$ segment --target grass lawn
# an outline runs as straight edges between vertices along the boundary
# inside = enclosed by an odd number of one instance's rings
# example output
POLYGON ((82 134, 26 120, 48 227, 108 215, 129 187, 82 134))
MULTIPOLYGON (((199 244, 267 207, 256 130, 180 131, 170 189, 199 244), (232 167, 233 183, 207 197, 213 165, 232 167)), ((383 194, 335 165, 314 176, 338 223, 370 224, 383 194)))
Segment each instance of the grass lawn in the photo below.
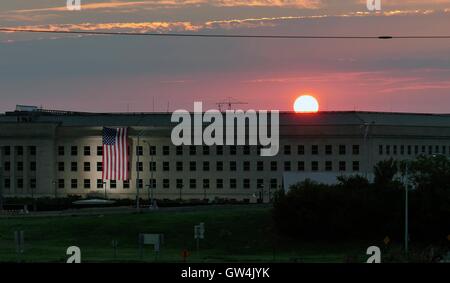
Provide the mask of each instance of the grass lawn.
POLYGON ((70 246, 80 246, 83 262, 107 262, 111 261, 128 262, 141 261, 138 249, 138 233, 164 233, 165 241, 158 258, 150 246, 146 247, 142 261, 161 261, 180 262, 182 250, 186 249, 190 252, 187 262, 287 262, 291 261, 312 262, 342 262, 350 255, 360 262, 366 258, 365 253, 368 246, 381 243, 309 243, 300 242, 284 237, 275 237, 269 208, 265 206, 250 205, 246 206, 230 206, 192 211, 161 211, 152 213, 86 216, 0 218, 0 261, 64 262, 66 258, 66 249, 70 246), (14 230, 25 230, 25 252, 18 257, 15 251, 14 230), (199 253, 196 250, 193 225, 205 222, 205 239, 201 241, 199 253), (118 254, 115 258, 111 243, 113 239, 118 241, 118 254))

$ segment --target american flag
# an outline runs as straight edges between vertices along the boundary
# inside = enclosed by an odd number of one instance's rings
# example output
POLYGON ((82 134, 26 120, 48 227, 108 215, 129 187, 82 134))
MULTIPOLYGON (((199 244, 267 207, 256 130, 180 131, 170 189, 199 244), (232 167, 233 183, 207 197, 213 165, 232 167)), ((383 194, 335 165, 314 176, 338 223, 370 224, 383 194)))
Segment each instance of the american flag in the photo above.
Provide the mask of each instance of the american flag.
POLYGON ((127 128, 103 128, 103 146, 102 165, 103 163, 102 179, 107 180, 129 180, 128 163, 129 158, 128 155, 128 137, 127 128))

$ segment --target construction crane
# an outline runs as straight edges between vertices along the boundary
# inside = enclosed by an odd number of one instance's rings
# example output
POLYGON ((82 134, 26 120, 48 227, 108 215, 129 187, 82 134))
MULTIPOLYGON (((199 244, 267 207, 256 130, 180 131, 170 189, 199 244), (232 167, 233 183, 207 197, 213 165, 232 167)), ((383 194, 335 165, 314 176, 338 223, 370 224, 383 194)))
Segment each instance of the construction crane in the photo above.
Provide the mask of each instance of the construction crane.
POLYGON ((235 105, 244 105, 249 104, 246 102, 239 101, 235 99, 234 99, 231 97, 227 97, 227 100, 219 102, 216 103, 217 106, 220 112, 221 111, 222 112, 223 110, 223 106, 227 106, 228 108, 228 110, 232 110, 232 106, 235 105))

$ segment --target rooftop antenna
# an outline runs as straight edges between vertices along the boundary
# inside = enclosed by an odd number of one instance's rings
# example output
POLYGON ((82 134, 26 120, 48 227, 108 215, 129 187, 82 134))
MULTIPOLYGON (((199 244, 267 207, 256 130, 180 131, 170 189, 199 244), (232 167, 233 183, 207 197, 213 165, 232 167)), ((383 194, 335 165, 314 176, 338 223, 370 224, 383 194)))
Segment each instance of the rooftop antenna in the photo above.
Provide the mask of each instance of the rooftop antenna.
POLYGON ((233 105, 245 105, 249 103, 245 102, 239 101, 235 99, 234 99, 231 97, 226 97, 228 98, 224 101, 217 102, 216 104, 219 109, 220 112, 224 111, 223 110, 223 106, 225 106, 229 109, 227 110, 232 110, 233 105))

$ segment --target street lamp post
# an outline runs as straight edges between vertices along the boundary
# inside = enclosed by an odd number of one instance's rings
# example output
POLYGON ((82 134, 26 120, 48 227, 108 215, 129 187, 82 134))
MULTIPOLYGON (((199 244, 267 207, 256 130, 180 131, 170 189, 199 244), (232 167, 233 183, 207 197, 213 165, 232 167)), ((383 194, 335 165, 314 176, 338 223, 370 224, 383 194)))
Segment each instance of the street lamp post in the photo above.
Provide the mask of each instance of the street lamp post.
POLYGON ((153 181, 153 174, 154 170, 152 170, 157 168, 152 168, 152 165, 154 161, 154 156, 151 152, 151 147, 149 142, 144 140, 143 142, 147 144, 150 156, 150 174, 151 174, 150 178, 150 182, 148 186, 148 196, 150 203, 150 205, 153 205, 154 198, 153 195, 153 188, 154 190, 153 181))
POLYGON ((103 182, 104 190, 104 195, 105 201, 107 198, 107 186, 106 188, 107 182, 105 181, 103 182))
POLYGON ((3 168, 1 164, 0 165, 0 211, 4 210, 3 209, 3 168))

